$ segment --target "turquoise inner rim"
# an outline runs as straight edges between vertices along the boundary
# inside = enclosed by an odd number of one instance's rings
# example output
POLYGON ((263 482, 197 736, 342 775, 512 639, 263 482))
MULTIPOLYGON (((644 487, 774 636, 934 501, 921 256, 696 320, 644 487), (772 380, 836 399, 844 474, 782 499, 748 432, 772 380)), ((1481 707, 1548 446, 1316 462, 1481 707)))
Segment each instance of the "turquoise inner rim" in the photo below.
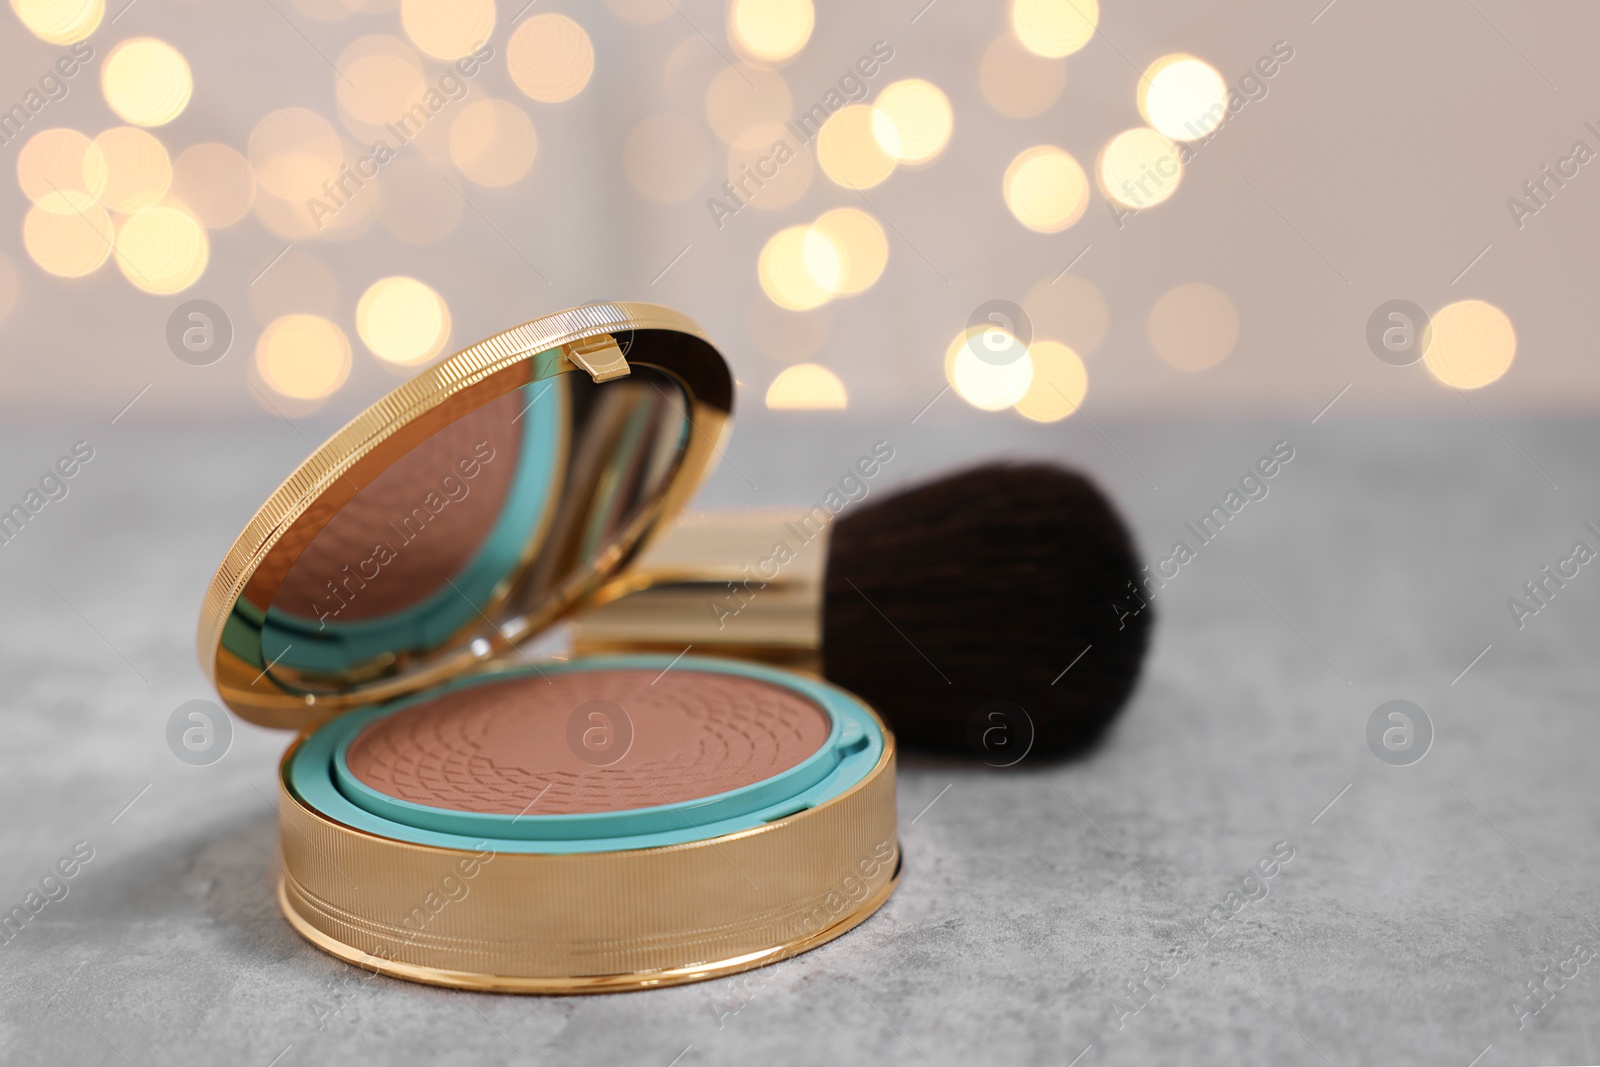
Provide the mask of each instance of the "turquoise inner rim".
POLYGON ((314 810, 354 828, 413 844, 512 853, 570 854, 658 847, 690 843, 754 828, 831 800, 861 782, 879 762, 886 744, 880 725, 862 703, 845 691, 806 676, 747 662, 700 657, 641 654, 590 658, 473 676, 388 704, 341 715, 308 736, 292 755, 284 772, 290 789, 314 810), (830 718, 830 733, 820 749, 801 763, 769 779, 723 793, 674 804, 587 814, 543 815, 483 814, 431 807, 389 797, 357 781, 344 764, 344 753, 357 734, 375 719, 462 688, 533 675, 616 669, 666 670, 727 674, 760 680, 795 691, 817 703, 830 718))

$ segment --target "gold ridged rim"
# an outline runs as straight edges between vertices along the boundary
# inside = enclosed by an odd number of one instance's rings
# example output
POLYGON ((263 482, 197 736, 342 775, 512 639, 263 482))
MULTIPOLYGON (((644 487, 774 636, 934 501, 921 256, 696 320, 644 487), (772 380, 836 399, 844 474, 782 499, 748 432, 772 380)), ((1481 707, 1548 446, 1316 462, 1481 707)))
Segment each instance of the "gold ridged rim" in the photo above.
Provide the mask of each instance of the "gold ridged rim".
POLYGON ((760 967, 819 946, 859 925, 884 903, 898 883, 902 862, 896 830, 895 751, 892 736, 885 731, 885 750, 871 772, 848 790, 818 807, 739 833, 658 848, 571 854, 499 853, 464 876, 461 865, 489 854, 400 841, 349 826, 309 807, 288 786, 287 769, 299 742, 286 752, 279 774, 282 869, 276 896, 289 924, 313 945, 350 963, 393 977, 454 988, 515 993, 570 994, 624 991, 695 982, 760 967), (455 872, 458 884, 446 890, 442 872, 455 872))
MULTIPOLYGON (((264 662, 251 662, 222 646, 224 629, 262 567, 282 538, 341 485, 354 468, 421 419, 441 416, 468 398, 464 394, 501 372, 527 363, 531 381, 576 369, 565 359, 536 369, 532 363, 540 354, 599 335, 642 330, 672 331, 693 337, 715 350, 706 334, 689 318, 668 308, 634 301, 584 305, 530 321, 468 347, 392 390, 323 443, 269 496, 226 553, 204 597, 196 638, 201 663, 228 708, 256 725, 299 730, 312 727, 342 711, 434 685, 472 666, 477 659, 464 649, 389 685, 363 685, 359 692, 310 696, 279 689, 264 662)), ((731 404, 710 402, 698 382, 686 381, 691 432, 678 479, 644 516, 641 526, 646 536, 687 502, 714 457, 727 428, 731 404)), ((682 371, 636 355, 629 362, 665 370, 682 380, 682 371)), ((496 646, 505 644, 493 630, 487 636, 496 646)), ((621 553, 619 566, 632 556, 621 553)))

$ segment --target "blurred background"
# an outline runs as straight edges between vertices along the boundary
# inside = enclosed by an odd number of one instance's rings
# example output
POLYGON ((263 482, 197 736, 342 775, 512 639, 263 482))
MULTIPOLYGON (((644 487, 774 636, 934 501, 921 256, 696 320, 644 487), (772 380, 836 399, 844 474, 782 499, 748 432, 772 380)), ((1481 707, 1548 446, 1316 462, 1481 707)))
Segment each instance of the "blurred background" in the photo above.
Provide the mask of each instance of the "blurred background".
POLYGON ((0 323, 9 417, 111 417, 138 396, 126 419, 156 422, 348 416, 421 366, 520 321, 589 299, 649 299, 686 310, 722 345, 741 380, 743 409, 835 408, 911 418, 947 419, 976 407, 1004 420, 1268 415, 1309 419, 1349 386, 1327 418, 1423 413, 1462 418, 1589 412, 1600 393, 1592 324, 1580 280, 1593 263, 1596 204, 1583 170, 1600 143, 1590 127, 1582 27, 1521 19, 1510 5, 1428 3, 1380 13, 1357 1, 1182 5, 1045 0, 979 6, 943 0, 817 8, 808 0, 606 0, 585 5, 454 0, 272 0, 238 6, 200 0, 16 0, 0 28, 0 151, 16 178, 0 184, 0 323), (1399 327, 1415 334, 1408 367, 1373 358, 1368 320, 1396 299, 1439 321, 1399 327), (169 349, 190 325, 190 300, 205 300, 226 318, 226 353, 202 325, 186 364, 169 349), (999 359, 959 351, 972 324, 1014 330, 1026 344, 999 359))

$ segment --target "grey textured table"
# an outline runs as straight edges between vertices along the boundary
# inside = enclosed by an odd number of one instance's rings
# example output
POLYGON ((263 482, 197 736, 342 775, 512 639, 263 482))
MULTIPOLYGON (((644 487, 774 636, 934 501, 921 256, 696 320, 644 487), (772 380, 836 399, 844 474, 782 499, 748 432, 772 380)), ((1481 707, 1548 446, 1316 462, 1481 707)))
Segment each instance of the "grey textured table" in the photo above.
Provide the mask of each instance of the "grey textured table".
POLYGON ((0 486, 7 507, 76 438, 92 440, 96 458, 0 555, 4 586, 3 906, 19 903, 79 840, 94 850, 67 889, 0 947, 0 1060, 8 1064, 669 1063, 1283 1063, 1564 1064, 1600 1061, 1600 963, 1578 964, 1574 946, 1600 948, 1596 861, 1600 564, 1587 564, 1519 629, 1505 602, 1581 539, 1599 549, 1600 503, 1592 475, 1600 434, 1593 425, 1465 422, 1257 425, 1022 424, 948 409, 920 420, 746 418, 702 503, 775 503, 815 500, 874 439, 891 439, 898 453, 876 489, 983 454, 1055 454, 1095 471, 1123 506, 1154 561, 1277 440, 1290 441, 1296 456, 1160 594, 1158 635, 1142 687, 1107 745, 1086 761, 995 769, 907 753, 899 780, 905 878, 887 907, 852 935, 754 976, 641 994, 562 999, 468 995, 379 978, 358 982, 339 1013, 318 1021, 352 970, 303 943, 278 915, 272 895, 277 830, 268 797, 283 736, 241 725, 226 758, 206 768, 183 765, 166 748, 165 723, 178 703, 209 695, 190 645, 200 594, 227 542, 308 445, 284 423, 162 431, 100 421, 7 430, 0 486), (1409 767, 1386 766, 1367 747, 1368 716, 1394 697, 1419 703, 1437 734, 1427 758, 1409 767), (1262 888, 1244 876, 1275 849, 1294 854, 1262 888), (1520 1019, 1509 1003, 1546 978, 1545 1007, 1520 1019))

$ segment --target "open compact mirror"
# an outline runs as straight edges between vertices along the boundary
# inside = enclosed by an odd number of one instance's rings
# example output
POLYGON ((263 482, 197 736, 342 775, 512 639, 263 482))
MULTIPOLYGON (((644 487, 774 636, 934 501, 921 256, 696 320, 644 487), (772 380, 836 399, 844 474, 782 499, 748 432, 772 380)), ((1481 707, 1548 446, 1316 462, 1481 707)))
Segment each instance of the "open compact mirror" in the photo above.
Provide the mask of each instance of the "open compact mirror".
MULTIPOLYGON (((619 572, 700 481, 728 419, 732 385, 726 366, 708 342, 682 329, 631 326, 602 333, 575 322, 581 337, 515 337, 521 356, 479 369, 466 356, 492 357, 509 346, 511 331, 467 350, 419 378, 417 411, 396 413, 380 403, 325 445, 262 509, 288 512, 274 527, 247 529, 228 561, 252 570, 237 594, 213 586, 212 594, 233 598, 216 649, 216 675, 226 702, 244 717, 268 725, 303 726, 349 705, 384 699, 436 682, 527 639, 593 597, 619 572)), ((639 318, 621 306, 601 305, 580 311, 612 311, 606 318, 632 323, 639 318)))

